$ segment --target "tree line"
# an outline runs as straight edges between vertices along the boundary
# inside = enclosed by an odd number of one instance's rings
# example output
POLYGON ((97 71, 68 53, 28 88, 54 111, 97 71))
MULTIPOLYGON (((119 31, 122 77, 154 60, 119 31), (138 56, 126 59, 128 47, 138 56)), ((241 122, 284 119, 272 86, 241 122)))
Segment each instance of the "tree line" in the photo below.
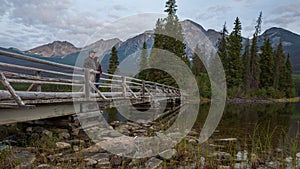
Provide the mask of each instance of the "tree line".
POLYGON ((265 37, 263 44, 259 49, 258 44, 258 37, 261 31, 262 17, 262 12, 260 12, 252 39, 247 39, 245 47, 243 50, 243 39, 241 35, 242 26, 238 17, 235 19, 233 31, 229 35, 225 24, 224 24, 218 44, 218 54, 223 64, 226 75, 226 79, 228 90, 228 94, 232 96, 269 97, 273 98, 294 97, 296 92, 292 76, 292 69, 289 54, 285 55, 283 47, 281 39, 275 50, 273 48, 269 38, 265 37))

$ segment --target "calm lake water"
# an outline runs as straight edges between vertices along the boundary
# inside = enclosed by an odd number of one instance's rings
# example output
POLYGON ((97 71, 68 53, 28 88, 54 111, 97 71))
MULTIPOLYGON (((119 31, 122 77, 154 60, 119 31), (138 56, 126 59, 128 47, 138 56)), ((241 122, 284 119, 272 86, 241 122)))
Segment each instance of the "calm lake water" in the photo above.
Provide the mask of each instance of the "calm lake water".
MULTIPOLYGON (((274 152, 277 152, 285 156, 295 156, 300 150, 300 146, 299 142, 300 134, 299 130, 300 126, 300 103, 282 103, 278 104, 252 104, 254 105, 246 104, 227 104, 221 120, 215 132, 210 138, 208 142, 215 150, 228 152, 234 154, 240 151, 245 151, 253 153, 264 153, 267 155, 274 156, 274 152), (235 138, 230 141, 221 141, 218 139, 227 139, 229 138, 235 138)), ((200 132, 206 119, 209 110, 210 104, 206 103, 207 104, 201 104, 198 116, 193 128, 194 131, 200 132)), ((109 109, 104 112, 104 115, 109 122, 116 120, 123 121, 127 120, 114 109, 109 109)))

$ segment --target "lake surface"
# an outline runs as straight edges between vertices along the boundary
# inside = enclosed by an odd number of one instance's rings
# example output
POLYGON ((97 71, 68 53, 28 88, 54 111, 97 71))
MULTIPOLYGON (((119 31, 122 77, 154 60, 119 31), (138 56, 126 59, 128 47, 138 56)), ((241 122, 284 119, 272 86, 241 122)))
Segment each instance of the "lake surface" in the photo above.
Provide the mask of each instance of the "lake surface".
MULTIPOLYGON (((248 153, 263 154, 268 157, 271 158, 279 156, 284 157, 295 157, 300 150, 299 138, 300 134, 299 130, 300 126, 300 103, 282 103, 278 104, 227 104, 221 120, 216 130, 207 142, 215 151, 222 151, 230 153, 233 155, 237 153, 247 151, 248 153), (226 141, 221 139, 229 139, 226 141)), ((194 125, 193 130, 200 133, 209 111, 210 103, 205 103, 200 106, 198 117, 194 125)), ((126 120, 123 116, 119 114, 117 110, 113 109, 109 109, 104 112, 104 116, 109 122, 117 120, 122 121, 126 120)))

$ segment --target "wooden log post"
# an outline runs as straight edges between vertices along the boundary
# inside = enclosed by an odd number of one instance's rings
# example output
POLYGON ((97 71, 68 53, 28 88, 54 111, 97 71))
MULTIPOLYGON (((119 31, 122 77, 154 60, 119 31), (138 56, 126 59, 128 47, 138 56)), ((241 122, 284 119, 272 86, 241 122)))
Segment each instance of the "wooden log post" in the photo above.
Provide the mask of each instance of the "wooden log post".
POLYGON ((105 100, 109 100, 101 93, 101 91, 97 88, 96 87, 92 82, 89 82, 91 88, 96 91, 96 92, 99 96, 105 100))
MULTIPOLYGON (((37 92, 41 92, 42 91, 41 84, 36 84, 36 90, 37 92)), ((39 71, 35 71, 35 76, 39 78, 41 77, 40 74, 40 72, 39 71)))
POLYGON ((32 83, 28 88, 27 91, 30 91, 34 88, 35 84, 36 83, 32 83))
POLYGON ((126 92, 127 94, 126 88, 127 90, 126 83, 126 77, 124 76, 122 76, 122 94, 125 99, 126 97, 126 92))
POLYGON ((142 96, 144 99, 145 95, 145 80, 143 80, 142 83, 142 96))
POLYGON ((84 89, 85 97, 87 100, 90 99, 90 93, 91 95, 90 90, 90 73, 88 69, 84 69, 84 80, 85 78, 84 85, 84 89))
POLYGON ((18 96, 13 88, 7 80, 3 73, 1 71, 0 76, 0 80, 1 82, 4 86, 9 92, 13 98, 17 103, 19 106, 25 106, 24 102, 23 102, 19 96, 18 96))

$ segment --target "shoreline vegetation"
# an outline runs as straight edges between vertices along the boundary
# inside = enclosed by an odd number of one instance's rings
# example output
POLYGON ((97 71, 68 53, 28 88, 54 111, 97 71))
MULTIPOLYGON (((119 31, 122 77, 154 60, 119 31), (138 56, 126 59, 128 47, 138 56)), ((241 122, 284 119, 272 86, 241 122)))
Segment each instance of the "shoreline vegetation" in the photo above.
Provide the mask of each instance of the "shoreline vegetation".
MULTIPOLYGON (((288 98, 273 99, 271 98, 257 98, 239 97, 228 97, 226 100, 226 104, 268 104, 285 103, 295 103, 300 102, 300 97, 288 98)), ((193 100, 189 100, 186 102, 193 103, 199 103, 199 102, 203 103, 207 103, 211 102, 211 99, 203 98, 199 99, 201 100, 197 99, 193 100)))

